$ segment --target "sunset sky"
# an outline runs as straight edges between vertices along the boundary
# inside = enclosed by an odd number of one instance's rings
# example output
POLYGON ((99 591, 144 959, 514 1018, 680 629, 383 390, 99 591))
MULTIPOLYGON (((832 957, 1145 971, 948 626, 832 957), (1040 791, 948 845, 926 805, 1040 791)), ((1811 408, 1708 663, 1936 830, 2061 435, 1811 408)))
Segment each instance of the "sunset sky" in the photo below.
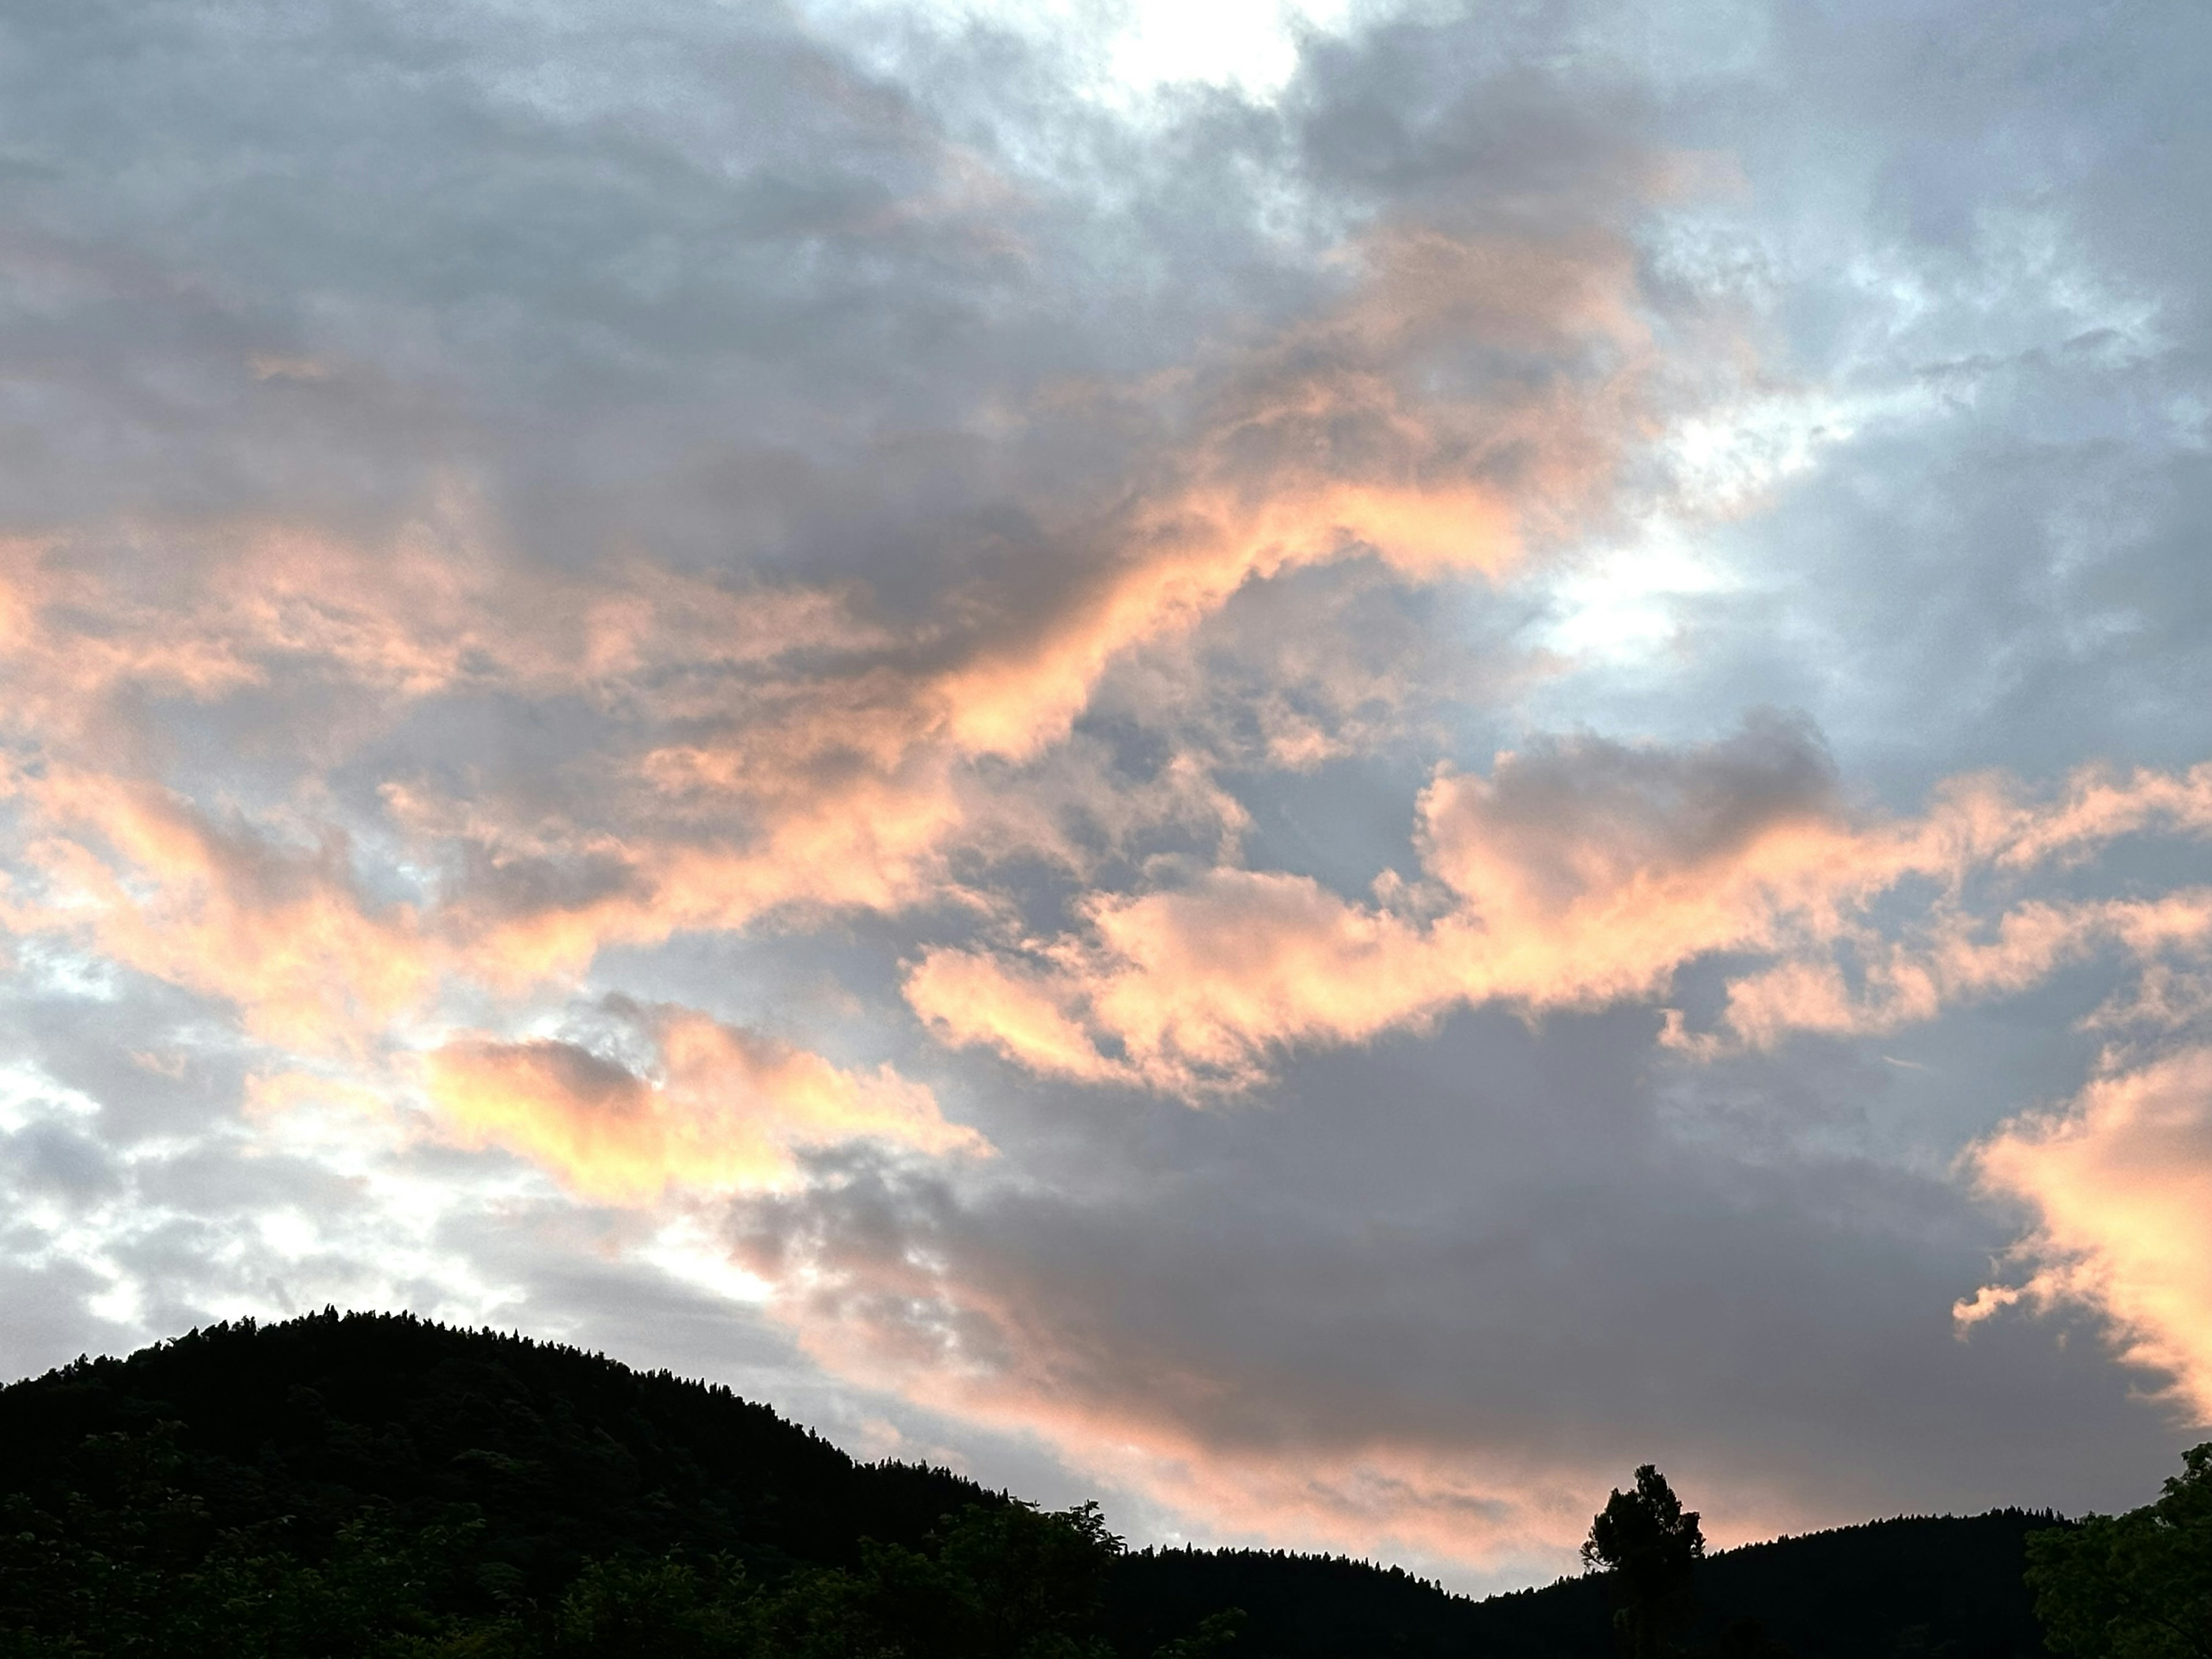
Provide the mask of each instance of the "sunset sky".
POLYGON ((1636 1463, 1657 1462, 1723 1543, 1903 1511, 2138 1504, 2212 1418, 2212 8, 2057 0, 1274 4, 1267 0, 19 0, 0 14, 0 1372, 335 1303, 515 1329, 731 1383, 868 1457, 927 1458, 1054 1504, 1096 1496, 1129 1538, 1322 1549, 1402 1562, 1475 1592, 1551 1578, 1636 1463))

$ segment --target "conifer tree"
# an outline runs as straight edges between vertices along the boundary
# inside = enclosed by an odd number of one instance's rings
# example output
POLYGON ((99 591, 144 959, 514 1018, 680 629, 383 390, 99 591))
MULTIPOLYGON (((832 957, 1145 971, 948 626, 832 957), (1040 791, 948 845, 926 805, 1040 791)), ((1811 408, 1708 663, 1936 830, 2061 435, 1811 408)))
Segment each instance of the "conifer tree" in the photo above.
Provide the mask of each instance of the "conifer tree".
POLYGON ((1667 1633, 1686 1621, 1692 1609, 1691 1584, 1696 1564, 1704 1558, 1704 1542, 1698 1513, 1686 1510, 1656 1467, 1647 1464, 1638 1468, 1632 1492, 1613 1491, 1604 1509, 1595 1517, 1581 1553, 1585 1567, 1607 1573, 1616 1605, 1614 1626, 1623 1649, 1633 1659, 1656 1659, 1665 1651, 1667 1633))

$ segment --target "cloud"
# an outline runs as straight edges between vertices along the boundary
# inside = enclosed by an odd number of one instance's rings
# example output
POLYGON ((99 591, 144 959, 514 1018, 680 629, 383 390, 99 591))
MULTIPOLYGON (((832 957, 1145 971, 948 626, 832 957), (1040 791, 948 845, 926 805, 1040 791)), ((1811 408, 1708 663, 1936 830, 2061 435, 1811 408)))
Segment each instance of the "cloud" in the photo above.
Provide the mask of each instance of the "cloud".
POLYGON ((2118 1503, 2171 1462, 2171 1420, 2128 1393, 2193 1376, 2181 1267, 2125 1218, 2186 1204, 2185 1058, 2204 1046, 2209 962, 2205 239, 2198 12, 1907 4, 1880 24, 1791 3, 1361 9, 1253 82, 1098 95, 1099 18, 1041 32, 922 5, 702 8, 647 0, 251 9, 80 1, 0 16, 0 1272, 33 1310, 15 1364, 338 1297, 633 1344, 848 1425, 878 1418, 997 1481, 1118 1485, 1141 1526, 1550 1571, 1605 1490, 1655 1455, 1738 1534, 1909 1506, 2118 1503), (2048 1317, 1952 1322, 2022 1214, 2038 1229, 2002 1284, 2048 1317))
POLYGON ((310 845, 268 836, 247 823, 215 823, 173 792, 155 785, 52 767, 10 780, 36 826, 19 866, 36 879, 7 896, 0 917, 16 933, 60 935, 140 972, 234 1000, 252 1035, 310 1054, 359 1047, 403 1015, 420 1008, 435 985, 441 954, 408 903, 371 904, 356 888, 345 836, 328 829, 310 845))
POLYGON ((735 1261, 773 1291, 768 1308, 833 1373, 981 1427, 1034 1437, 1134 1505, 1164 1512, 1182 1535, 1389 1552, 1479 1584, 1566 1570, 1595 1505, 1635 1462, 1657 1460, 1705 1503, 1716 1535, 1748 1538, 1849 1519, 1881 1491, 1907 1504, 1972 1505, 1997 1489, 2080 1490, 2095 1456, 2130 1459, 2131 1408, 2091 1343, 2059 1348, 2022 1327, 1973 1346, 1949 1340, 1948 1305, 2004 1233, 1938 1174, 1909 1175, 1857 1155, 1778 1158, 1740 1135, 1689 1152, 1655 1119, 1643 1020, 1571 1016, 1540 1037, 1498 1016, 1466 1016, 1380 1054, 1347 1055, 1279 1086, 1270 1109, 1100 1123, 1050 1190, 942 1177, 847 1156, 818 1159, 805 1186, 730 1205, 726 1224, 735 1261), (2002 1482, 1979 1473, 1986 1457, 2007 1460, 2002 1482))
POLYGON ((1247 1332, 1213 1344, 1194 1341, 1189 1319, 1220 1316, 1231 1284, 1272 1298, 1285 1290, 1247 1261, 1197 1236, 1143 1243, 1139 1218, 1095 1211, 1052 1214, 1007 1195, 972 1206, 938 1183, 902 1180, 848 1162, 836 1176, 781 1200, 749 1201, 732 1213, 736 1261, 776 1290, 772 1305, 811 1352, 845 1377, 887 1389, 960 1419, 1041 1437, 1066 1459, 1199 1526, 1239 1537, 1410 1552, 1428 1561, 1520 1565, 1557 1559, 1565 1532, 1583 1523, 1571 1477, 1506 1445, 1452 1447, 1379 1426, 1367 1413, 1326 1421, 1366 1383, 1337 1364, 1298 1382, 1234 1351, 1247 1332), (1208 1291, 1191 1273, 1208 1260, 1231 1279, 1208 1291))
POLYGON ((872 1075, 840 1070, 819 1056, 679 1008, 616 1006, 611 1012, 651 1049, 643 1073, 563 1039, 455 1038, 426 1058, 426 1091, 444 1131, 467 1146, 500 1146, 541 1163, 580 1195, 611 1203, 650 1204, 672 1188, 707 1190, 786 1185, 796 1176, 798 1151, 867 1139, 931 1155, 983 1154, 989 1148, 972 1129, 945 1121, 930 1091, 883 1067, 872 1075))
POLYGON ((2026 1206, 2034 1223, 2010 1255, 2028 1273, 2023 1283, 1987 1285, 1956 1310, 1962 1328, 1977 1325, 2017 1303, 2045 1309, 2071 1302, 2094 1310, 2107 1321, 2113 1345, 2126 1361, 2169 1376, 2172 1403, 2197 1424, 2212 1423, 2212 1049, 2191 1046, 2132 1068, 2118 1061, 2063 1108, 2016 1118, 1971 1152, 1970 1164, 1985 1192, 2026 1206))
POLYGON ((1769 1048, 1796 1030, 1866 1035, 1934 1018, 1947 1004, 2021 990, 2100 946, 2117 946, 2141 966, 2199 959, 2212 945, 2212 895, 2183 888, 2154 900, 2049 901, 2007 891, 2008 877, 2081 859, 2124 835, 2201 837, 2212 830, 2212 766, 2179 775, 2081 773, 2054 799, 2039 802, 1991 778, 1958 780, 1917 819, 1888 819, 1849 808, 1822 751, 1802 728, 1765 719, 1720 744, 1668 750, 1581 738, 1498 757, 1486 778, 1441 769, 1419 801, 1417 837, 1427 888, 1382 882, 1374 904, 1350 902, 1306 876, 1219 868, 1166 891, 1095 901, 1085 928, 1013 957, 939 949, 925 953, 907 977, 909 1002, 950 1042, 990 1046, 1036 1071, 1188 1091, 1249 1085, 1287 1048, 1364 1041, 1457 1006, 1496 1001, 1531 1013, 1663 997, 1678 970, 1705 956, 1765 957, 1767 965, 1731 973, 1717 1032, 1668 1028, 1676 1047, 1709 1052, 1729 1041, 1769 1048))
MULTIPOLYGON (((397 837, 410 866, 439 871, 377 934, 387 961, 405 934, 419 939, 416 977, 462 973, 504 988, 575 975, 605 944, 655 944, 682 930, 739 928, 791 906, 902 908, 940 895, 978 817, 1000 837, 1017 817, 979 805, 981 762, 1028 763, 1065 739, 1117 658, 1206 623, 1245 586, 1321 563, 1374 559, 1407 581, 1505 572, 1582 513, 1601 510, 1650 366, 1624 249, 1601 234, 1493 237, 1405 224, 1374 232, 1349 250, 1348 299, 1190 373, 1170 397, 1139 386, 1059 390, 1073 443, 1091 426, 1138 428, 1123 479, 1094 502, 1031 507, 1054 555, 1019 581, 962 582, 895 629, 849 587, 735 586, 632 557, 586 571, 548 573, 512 556, 477 503, 453 494, 380 548, 262 522, 174 533, 150 521, 108 543, 20 541, 9 571, 21 738, 82 778, 66 807, 57 784, 33 790, 57 839, 76 835, 94 793, 149 800, 169 785, 92 769, 151 740, 146 704, 183 703, 182 718, 267 721, 311 794, 316 774, 451 703, 578 704, 580 744, 543 770, 456 792, 432 765, 382 781, 375 801, 354 803, 355 845, 397 837), (1453 358, 1469 334, 1511 359, 1511 372, 1453 358), (308 732, 287 706, 332 711, 308 732)), ((74 871, 118 938, 139 890, 58 847, 44 870, 61 908, 74 871)), ((222 899, 241 922, 213 952, 241 997, 283 969, 252 969, 252 888, 231 882, 222 899)), ((304 834, 337 845, 334 805, 302 798, 280 809, 304 834)), ((132 860, 165 917, 188 908, 143 844, 132 860)))

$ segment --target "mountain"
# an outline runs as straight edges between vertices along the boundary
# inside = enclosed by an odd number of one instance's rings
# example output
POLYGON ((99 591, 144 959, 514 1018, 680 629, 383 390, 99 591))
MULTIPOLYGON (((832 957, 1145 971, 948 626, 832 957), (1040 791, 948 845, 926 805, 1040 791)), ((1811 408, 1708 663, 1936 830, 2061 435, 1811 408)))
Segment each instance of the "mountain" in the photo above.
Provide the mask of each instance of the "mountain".
MULTIPOLYGON (((922 1577, 979 1618, 1039 1572, 1037 1549, 1060 1549, 1071 1599, 1044 1620, 1073 1646, 1030 1648, 1007 1626, 1006 1651, 1154 1655, 1218 1651, 1221 1637, 1194 1638, 1208 1614, 1243 1609, 1237 1659, 1608 1659, 1615 1652, 1603 1583, 1585 1577, 1477 1603, 1395 1569, 1338 1558, 1250 1551, 1145 1550, 1100 1560, 1103 1601, 1065 1555, 1082 1537, 1038 1533, 1012 1500, 943 1468, 857 1462, 823 1439, 728 1391, 555 1345, 392 1316, 325 1313, 272 1325, 221 1324, 122 1358, 88 1359, 0 1390, 1 1620, 64 1629, 79 1601, 101 1602, 124 1572, 151 1600, 212 1593, 207 1561, 222 1558, 232 1606, 242 1571, 264 1601, 305 1583, 322 1603, 374 1566, 410 1610, 392 1626, 450 1632, 574 1600, 580 1583, 611 1595, 597 1563, 678 1561, 702 1583, 798 1584, 842 1606, 900 1601, 914 1629, 922 1577)), ((1700 1569, 1701 1644, 1749 1619, 1798 1659, 2032 1659, 2042 1654, 2021 1580, 2022 1539, 2057 1517, 2005 1510, 1974 1518, 1904 1518, 1755 1546, 1714 1556, 1700 1569)), ((379 1647, 364 1640, 348 1652, 640 1651, 651 1645, 379 1647)), ((102 1652, 84 1645, 7 1646, 0 1653, 102 1652)), ((800 1622, 813 1630, 825 1616, 810 1601, 800 1622)), ((833 1635, 821 1653, 860 1650, 833 1635)))
POLYGON ((470 1505, 485 1522, 484 1554, 543 1595, 567 1581, 586 1559, 628 1553, 726 1552, 770 1572, 794 1562, 850 1564, 863 1537, 918 1545, 941 1516, 994 1496, 950 1471, 902 1464, 860 1465, 825 1440, 721 1388, 633 1370, 601 1356, 511 1335, 453 1329, 407 1316, 322 1313, 277 1324, 221 1324, 121 1358, 86 1359, 0 1391, 0 1491, 45 1496, 88 1480, 86 1443, 173 1423, 178 1466, 165 1479, 203 1502, 216 1526, 237 1529, 284 1520, 307 1557, 325 1550, 341 1526, 371 1504, 404 1528, 422 1528, 470 1505))

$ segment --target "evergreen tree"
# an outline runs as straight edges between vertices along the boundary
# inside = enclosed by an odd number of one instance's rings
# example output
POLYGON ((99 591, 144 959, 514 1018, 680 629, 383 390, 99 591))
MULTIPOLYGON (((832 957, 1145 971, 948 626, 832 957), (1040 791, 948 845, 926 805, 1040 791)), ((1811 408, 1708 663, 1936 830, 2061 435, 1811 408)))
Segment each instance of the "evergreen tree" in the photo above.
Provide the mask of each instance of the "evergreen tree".
POLYGON ((1646 1464, 1637 1470, 1632 1492, 1613 1491, 1604 1509, 1595 1516, 1581 1556, 1587 1567, 1606 1572, 1617 1605, 1614 1625, 1624 1650, 1634 1659, 1656 1659, 1665 1651, 1667 1634, 1687 1621, 1694 1608, 1690 1589, 1695 1566, 1705 1554, 1698 1514, 1684 1510, 1679 1498, 1655 1466, 1646 1464))

